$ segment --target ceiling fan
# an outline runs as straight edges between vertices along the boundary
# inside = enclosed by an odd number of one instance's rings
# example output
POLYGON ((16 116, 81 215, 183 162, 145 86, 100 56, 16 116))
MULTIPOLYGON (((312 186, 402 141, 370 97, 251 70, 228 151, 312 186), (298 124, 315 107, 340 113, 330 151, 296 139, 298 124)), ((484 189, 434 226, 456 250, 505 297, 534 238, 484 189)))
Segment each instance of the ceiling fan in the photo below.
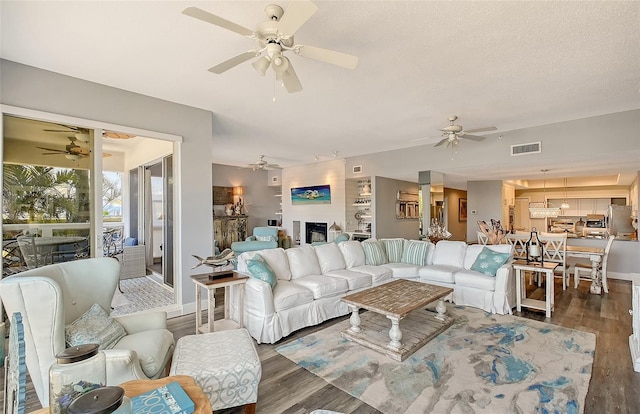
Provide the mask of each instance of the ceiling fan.
POLYGON ((271 164, 264 160, 265 155, 260 155, 260 159, 257 163, 248 164, 248 168, 250 168, 254 171, 259 170, 261 170, 281 169, 281 167, 277 164, 271 164))
POLYGON ((454 122, 459 118, 455 115, 451 115, 449 118, 450 125, 441 129, 442 135, 444 138, 435 145, 435 147, 442 145, 442 144, 447 143, 447 147, 451 146, 453 147, 457 146, 459 142, 459 138, 469 139, 475 141, 482 141, 486 137, 471 135, 468 133, 482 132, 489 131, 498 129, 494 126, 491 126, 466 130, 464 130, 463 126, 454 124, 454 122))
POLYGON ((358 57, 339 52, 311 46, 295 44, 293 36, 298 29, 317 11, 318 7, 309 0, 292 0, 285 12, 279 5, 271 4, 266 6, 265 11, 267 19, 257 25, 256 29, 252 30, 196 7, 189 7, 184 10, 184 14, 215 25, 256 41, 259 49, 244 52, 208 69, 218 75, 242 63, 254 58, 259 58, 251 64, 263 77, 270 65, 274 71, 277 79, 281 81, 289 93, 302 91, 302 86, 289 60, 284 54, 291 51, 298 55, 354 70, 358 62, 358 57))
MULTIPOLYGON (((56 124, 62 127, 67 128, 67 130, 45 129, 43 131, 49 132, 70 133, 74 133, 75 138, 79 141, 84 142, 89 142, 89 130, 85 128, 73 126, 62 124, 56 124)), ((134 135, 112 131, 105 130, 103 133, 103 137, 107 138, 116 139, 129 139, 135 137, 134 135)))
MULTIPOLYGON (((66 158, 70 160, 76 161, 82 158, 88 157, 90 153, 90 150, 77 144, 76 141, 80 141, 74 136, 69 136, 70 143, 66 145, 64 150, 62 149, 57 149, 42 147, 35 147, 42 150, 48 151, 50 152, 43 152, 42 155, 65 155, 66 158)), ((109 157, 113 154, 107 153, 103 153, 103 157, 109 157)))

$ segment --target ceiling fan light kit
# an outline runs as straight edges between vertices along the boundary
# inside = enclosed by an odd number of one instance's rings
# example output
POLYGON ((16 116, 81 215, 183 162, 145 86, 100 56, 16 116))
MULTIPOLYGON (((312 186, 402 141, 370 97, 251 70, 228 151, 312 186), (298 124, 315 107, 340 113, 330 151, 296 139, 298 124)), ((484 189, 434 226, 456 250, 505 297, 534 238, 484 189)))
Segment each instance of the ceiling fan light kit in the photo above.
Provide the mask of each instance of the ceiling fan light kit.
POLYGON ((354 70, 358 62, 358 57, 343 53, 317 47, 294 44, 294 34, 319 8, 309 0, 293 0, 285 10, 277 4, 270 4, 265 7, 265 12, 267 19, 258 24, 255 31, 193 6, 183 10, 183 14, 220 27, 256 41, 261 49, 246 51, 208 69, 211 73, 221 74, 238 65, 254 58, 259 58, 251 64, 261 76, 265 76, 269 66, 274 70, 277 80, 281 80, 289 93, 294 93, 302 90, 302 86, 289 59, 283 54, 288 51, 292 51, 297 55, 354 70))
POLYGON ((448 119, 451 124, 441 129, 443 139, 434 145, 435 148, 446 143, 448 147, 456 147, 459 143, 459 138, 462 138, 475 141, 481 141, 486 138, 482 136, 469 135, 469 133, 476 132, 484 132, 498 129, 494 126, 490 126, 466 130, 460 125, 453 124, 459 118, 455 115, 451 115, 448 119))

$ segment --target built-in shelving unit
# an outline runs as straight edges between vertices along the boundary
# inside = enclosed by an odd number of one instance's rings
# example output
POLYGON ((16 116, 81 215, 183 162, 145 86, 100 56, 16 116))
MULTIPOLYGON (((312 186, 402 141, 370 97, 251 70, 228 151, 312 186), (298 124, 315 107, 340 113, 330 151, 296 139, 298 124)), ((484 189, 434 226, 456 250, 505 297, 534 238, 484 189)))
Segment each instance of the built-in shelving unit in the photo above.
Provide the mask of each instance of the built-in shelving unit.
POLYGON ((372 230, 373 215, 372 190, 371 180, 368 176, 362 178, 346 180, 346 194, 347 200, 353 200, 346 206, 346 232, 350 234, 352 238, 361 239, 365 239, 371 236, 372 230))
POLYGON ((396 218, 401 219, 419 219, 420 215, 419 202, 419 194, 416 192, 398 191, 396 199, 396 218))

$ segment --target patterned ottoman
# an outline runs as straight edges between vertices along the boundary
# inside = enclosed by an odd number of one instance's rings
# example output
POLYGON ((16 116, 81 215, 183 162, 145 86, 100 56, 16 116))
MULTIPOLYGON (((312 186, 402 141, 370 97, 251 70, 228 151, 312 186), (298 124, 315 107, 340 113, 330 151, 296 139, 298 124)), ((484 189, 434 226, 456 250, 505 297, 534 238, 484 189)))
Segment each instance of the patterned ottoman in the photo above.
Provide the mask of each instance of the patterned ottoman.
POLYGON ((210 400, 212 410, 216 410, 238 406, 245 405, 245 413, 255 413, 258 391, 258 387, 261 377, 261 365, 252 339, 246 329, 236 329, 182 337, 177 342, 169 375, 187 375, 193 378, 210 400))

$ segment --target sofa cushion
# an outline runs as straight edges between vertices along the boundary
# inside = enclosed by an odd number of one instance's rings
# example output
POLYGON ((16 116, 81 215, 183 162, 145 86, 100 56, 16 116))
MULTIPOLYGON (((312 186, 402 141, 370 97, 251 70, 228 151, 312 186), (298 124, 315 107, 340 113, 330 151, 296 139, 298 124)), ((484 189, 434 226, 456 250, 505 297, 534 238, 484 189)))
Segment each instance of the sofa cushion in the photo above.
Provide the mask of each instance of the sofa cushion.
POLYGON ((322 273, 314 247, 309 245, 304 245, 304 246, 288 249, 286 251, 292 276, 292 280, 311 275, 318 275, 322 273))
POLYGON ((279 281, 279 283, 275 286, 273 290, 274 310, 277 312, 295 307, 301 305, 313 302, 313 294, 309 289, 290 281, 279 281))
POLYGON ((417 278, 419 273, 420 266, 410 264, 402 263, 388 263, 380 266, 386 267, 392 270, 393 276, 394 278, 413 279, 417 278))
POLYGON ((267 282, 273 290, 277 282, 277 278, 273 270, 264 260, 258 253, 254 258, 247 261, 247 267, 251 276, 260 280, 267 282))
POLYGON ((342 278, 346 280, 348 284, 349 291, 356 290, 372 286, 373 281, 372 275, 365 273, 355 271, 351 270, 342 269, 340 270, 336 270, 326 273, 327 276, 342 278))
POLYGON ((441 240, 436 245, 433 260, 433 265, 445 265, 456 266, 460 268, 463 268, 465 254, 467 247, 466 243, 461 241, 455 241, 441 240))
POLYGON ((496 279, 495 277, 489 276, 476 271, 464 269, 460 271, 455 273, 454 277, 456 286, 460 286, 469 287, 480 289, 487 291, 495 291, 496 279))
POLYGON ((321 270, 322 275, 335 270, 345 269, 346 265, 340 249, 336 243, 326 243, 328 244, 314 246, 315 251, 321 270))
POLYGON ((435 244, 429 241, 430 242, 427 242, 429 246, 427 255, 425 265, 432 265, 433 263, 433 259, 435 252, 435 244))
POLYGON ((501 253, 493 251, 485 246, 477 257, 470 269, 471 270, 477 271, 489 276, 495 277, 497 271, 502 265, 508 261, 510 257, 510 253, 501 253))
POLYGON ((419 276, 421 280, 430 281, 434 281, 446 283, 454 283, 455 279, 454 274, 462 269, 456 266, 444 265, 432 265, 430 266, 426 266, 420 269, 419 276))
POLYGON ((108 313, 98 304, 96 303, 82 315, 65 327, 65 337, 66 343, 70 346, 76 346, 91 343, 98 344, 101 350, 113 348, 116 343, 127 334, 123 326, 118 322, 110 317, 108 313))
POLYGON ((389 239, 381 239, 386 251, 388 262, 393 263, 398 263, 402 261, 404 241, 404 239, 400 238, 393 238, 389 239))
POLYGON ((348 269, 353 267, 365 265, 365 253, 361 244, 361 242, 352 240, 340 243, 338 246, 342 254, 345 261, 346 267, 348 269))
POLYGON ((408 240, 404 243, 404 247, 401 259, 401 262, 404 263, 422 266, 426 264, 427 256, 429 247, 429 242, 420 241, 416 240, 408 240))
POLYGON ((389 262, 386 253, 383 243, 377 240, 366 240, 361 243, 365 254, 365 264, 370 265, 381 265, 389 262))
POLYGON ((391 280, 393 276, 393 272, 390 268, 383 266, 379 266, 363 265, 350 268, 351 271, 364 273, 370 275, 372 278, 372 285, 376 286, 391 280))
POLYGON ((507 253, 511 257, 512 250, 512 246, 508 244, 503 244, 499 245, 468 245, 465 255, 464 264, 463 268, 467 269, 471 269, 471 267, 474 263, 480 253, 485 247, 495 252, 502 253, 507 253))
POLYGON ((344 278, 334 277, 319 274, 317 275, 311 275, 299 278, 295 278, 292 282, 300 285, 311 291, 314 299, 339 295, 346 293, 348 290, 348 283, 344 278))
POLYGON ((280 248, 270 249, 263 250, 258 253, 263 259, 271 268, 275 272, 277 279, 282 280, 291 280, 292 275, 289 267, 289 263, 287 255, 284 249, 280 248))

